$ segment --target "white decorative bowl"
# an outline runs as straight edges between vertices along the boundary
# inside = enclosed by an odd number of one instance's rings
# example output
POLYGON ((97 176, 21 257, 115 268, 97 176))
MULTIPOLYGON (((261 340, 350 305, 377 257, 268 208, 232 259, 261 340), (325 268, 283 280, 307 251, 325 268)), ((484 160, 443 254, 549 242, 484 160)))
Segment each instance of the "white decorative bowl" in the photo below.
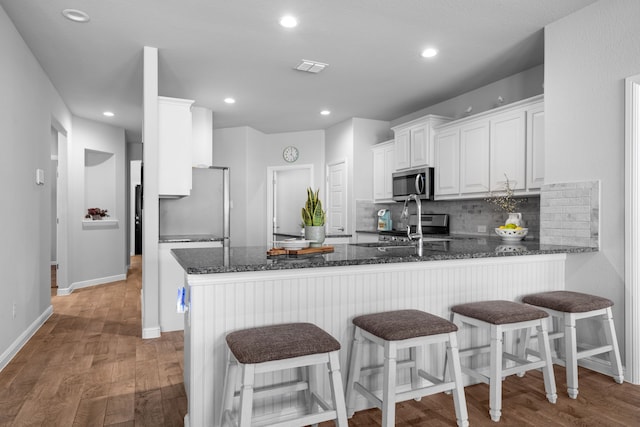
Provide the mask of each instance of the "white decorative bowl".
POLYGON ((279 248, 290 250, 295 250, 307 248, 312 241, 311 240, 297 239, 288 239, 281 241, 274 241, 274 247, 279 248))
POLYGON ((519 241, 525 238, 528 233, 528 228, 523 228, 519 230, 515 229, 505 229, 495 228, 496 234, 501 237, 502 240, 507 241, 519 241))

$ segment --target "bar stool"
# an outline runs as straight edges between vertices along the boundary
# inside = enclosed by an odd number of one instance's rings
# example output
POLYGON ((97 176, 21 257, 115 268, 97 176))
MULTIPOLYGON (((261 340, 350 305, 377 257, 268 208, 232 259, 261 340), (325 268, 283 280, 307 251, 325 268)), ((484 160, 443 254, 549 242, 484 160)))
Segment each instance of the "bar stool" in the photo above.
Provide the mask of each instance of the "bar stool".
POLYGON ((338 426, 347 427, 346 410, 338 357, 340 345, 333 337, 315 325, 308 323, 291 323, 240 330, 227 334, 226 339, 229 350, 229 359, 223 393, 223 407, 220 423, 243 427, 259 424, 260 420, 252 415, 253 399, 281 394, 304 391, 307 405, 303 415, 295 414, 283 415, 263 420, 263 425, 304 426, 335 419, 338 426), (303 380, 272 385, 254 389, 254 374, 294 368, 306 368, 303 380), (332 395, 332 406, 318 395, 318 379, 317 365, 327 364, 331 391, 332 395), (241 372, 240 392, 235 392, 238 370, 241 372), (233 408, 233 401, 236 396, 240 397, 239 408, 236 412, 233 408))
POLYGON ((452 307, 452 321, 460 328, 465 324, 483 328, 489 332, 490 338, 490 345, 460 350, 460 357, 473 356, 489 352, 490 356, 488 374, 485 367, 475 368, 462 367, 463 372, 481 381, 489 384, 490 390, 490 417, 495 422, 500 421, 502 404, 502 381, 504 377, 534 369, 543 368, 544 384, 548 402, 555 403, 557 398, 555 381, 552 368, 552 363, 545 319, 549 316, 546 312, 526 305, 508 301, 497 300, 477 302, 457 305, 452 307), (504 333, 533 327, 537 327, 542 360, 534 361, 529 361, 506 350, 503 345, 504 333), (507 361, 511 361, 512 367, 502 363, 507 361))
MULTIPOLYGON (((621 384, 624 380, 620 356, 612 313, 613 302, 609 299, 582 293, 567 291, 552 291, 533 294, 525 296, 522 301, 546 311, 553 318, 559 319, 558 327, 550 332, 549 339, 554 340, 564 338, 561 342, 561 350, 560 357, 553 358, 553 362, 566 367, 567 392, 570 398, 575 399, 578 394, 578 360, 584 358, 600 354, 608 353, 610 374, 616 382, 621 384), (599 347, 579 350, 576 335, 576 320, 587 318, 598 318, 602 321, 606 344, 599 347)), ((525 354, 538 354, 528 349, 525 354)))
POLYGON ((395 426, 395 403, 448 391, 452 391, 457 422, 458 426, 469 426, 457 345, 457 328, 453 323, 434 315, 416 310, 399 310, 359 316, 353 319, 355 330, 347 386, 347 411, 349 419, 353 416, 357 391, 382 411, 382 427, 395 426), (446 353, 452 362, 451 381, 442 380, 418 368, 421 350, 424 345, 443 342, 447 347, 446 353), (384 365, 362 367, 362 348, 365 340, 382 346, 384 350, 384 365), (383 382, 382 399, 360 383, 361 377, 378 373, 383 366, 383 382), (400 392, 396 391, 397 372, 398 368, 411 368, 411 390, 400 392), (398 350, 409 348, 410 360, 397 361, 398 350), (431 385, 421 387, 420 378, 428 381, 431 385))

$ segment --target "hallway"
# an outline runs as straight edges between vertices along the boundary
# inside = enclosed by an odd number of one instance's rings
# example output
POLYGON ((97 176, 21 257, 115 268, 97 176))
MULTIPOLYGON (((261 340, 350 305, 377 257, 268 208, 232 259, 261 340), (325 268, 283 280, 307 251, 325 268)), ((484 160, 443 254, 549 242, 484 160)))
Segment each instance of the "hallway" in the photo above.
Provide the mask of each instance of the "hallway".
POLYGON ((141 256, 131 257, 131 267, 126 281, 76 290, 70 296, 54 297, 56 289, 52 287, 52 302, 55 312, 0 374, 0 426, 24 425, 61 426, 182 426, 187 406, 182 377, 183 353, 183 332, 164 333, 159 339, 142 340, 140 296, 141 280, 141 256))

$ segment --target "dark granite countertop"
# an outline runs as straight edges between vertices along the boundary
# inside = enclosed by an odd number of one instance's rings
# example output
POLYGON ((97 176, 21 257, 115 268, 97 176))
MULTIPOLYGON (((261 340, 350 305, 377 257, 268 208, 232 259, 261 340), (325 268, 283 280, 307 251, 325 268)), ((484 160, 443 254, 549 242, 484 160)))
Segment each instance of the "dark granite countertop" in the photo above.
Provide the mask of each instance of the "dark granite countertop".
POLYGON ((210 235, 159 235, 159 243, 171 243, 194 242, 208 242, 223 241, 222 237, 210 235))
POLYGON ((422 256, 416 255, 416 248, 412 246, 379 248, 375 247, 359 246, 355 244, 334 244, 335 252, 318 255, 307 255, 296 257, 288 255, 273 257, 267 257, 267 247, 247 247, 192 249, 176 249, 172 250, 174 256, 188 274, 204 274, 259 271, 375 264, 469 259, 493 257, 567 253, 577 253, 596 252, 596 248, 549 245, 542 245, 538 240, 526 240, 519 242, 505 242, 496 237, 456 236, 447 242, 426 242, 422 256))
MULTIPOLYGON (((304 238, 304 235, 303 235, 299 233, 298 234, 285 232, 278 232, 273 234, 277 236, 281 236, 284 238, 304 238)), ((343 233, 326 233, 324 238, 349 238, 353 236, 351 234, 343 233)))

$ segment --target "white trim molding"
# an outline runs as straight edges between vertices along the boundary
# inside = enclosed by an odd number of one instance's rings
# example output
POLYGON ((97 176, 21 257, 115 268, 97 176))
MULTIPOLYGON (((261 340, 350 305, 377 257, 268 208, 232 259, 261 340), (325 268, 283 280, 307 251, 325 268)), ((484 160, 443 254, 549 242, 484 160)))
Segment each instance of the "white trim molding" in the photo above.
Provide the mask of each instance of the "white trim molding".
POLYGON ((625 215, 625 278, 625 360, 626 372, 625 379, 634 384, 640 384, 640 261, 640 158, 640 74, 626 79, 625 84, 625 215))
POLYGON ((72 283, 69 287, 65 288, 58 288, 57 292, 57 296, 65 296, 69 295, 76 289, 105 284, 126 280, 127 275, 125 274, 114 275, 101 278, 92 279, 84 281, 72 283))
POLYGON ((8 348, 0 357, 0 371, 2 371, 18 352, 48 319, 53 313, 53 307, 51 304, 8 348))

